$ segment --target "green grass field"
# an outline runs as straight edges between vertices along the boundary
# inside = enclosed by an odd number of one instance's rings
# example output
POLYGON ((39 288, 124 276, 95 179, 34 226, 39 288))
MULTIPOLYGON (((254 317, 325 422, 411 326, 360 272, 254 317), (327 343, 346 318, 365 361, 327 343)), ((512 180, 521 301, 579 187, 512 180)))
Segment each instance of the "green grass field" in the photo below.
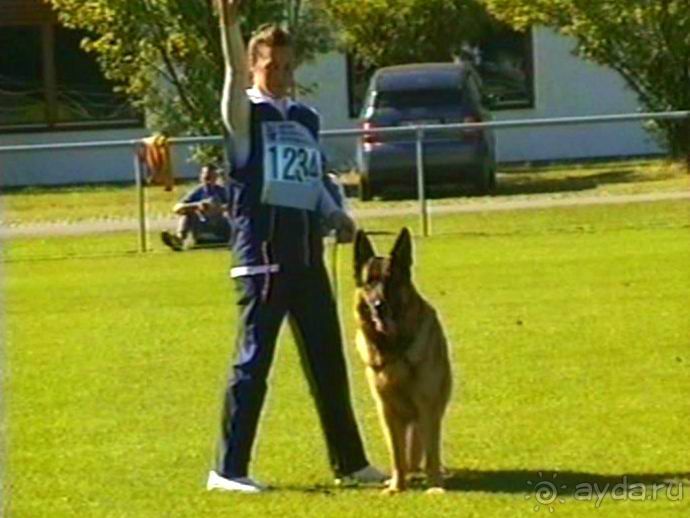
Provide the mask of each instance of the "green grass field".
MULTIPOLYGON (((417 489, 396 497, 382 497, 376 489, 340 489, 333 487, 320 430, 289 332, 282 336, 253 465, 253 475, 277 489, 262 495, 208 494, 203 485, 212 460, 222 392, 232 354, 235 329, 234 291, 227 274, 230 256, 221 249, 176 254, 157 248, 146 256, 129 252, 137 241, 133 234, 14 240, 4 245, 7 451, 4 510, 8 516, 132 516, 531 516, 552 515, 536 498, 535 486, 547 479, 558 486, 558 498, 552 504, 555 516, 682 516, 690 513, 690 434, 690 320, 687 313, 690 288, 690 202, 676 202, 434 216, 434 236, 416 240, 416 279, 421 291, 440 309, 451 344, 456 385, 444 428, 445 463, 450 474, 446 496, 430 496, 417 489), (645 484, 619 502, 610 491, 601 501, 586 498, 586 487, 603 490, 622 483, 645 484), (652 498, 652 488, 671 479, 683 484, 670 492, 668 484, 652 498)), ((350 247, 340 251, 341 313, 346 334, 354 403, 372 462, 385 467, 388 458, 362 368, 352 348, 350 247)), ((403 224, 416 228, 416 218, 363 221, 383 251, 403 224)))

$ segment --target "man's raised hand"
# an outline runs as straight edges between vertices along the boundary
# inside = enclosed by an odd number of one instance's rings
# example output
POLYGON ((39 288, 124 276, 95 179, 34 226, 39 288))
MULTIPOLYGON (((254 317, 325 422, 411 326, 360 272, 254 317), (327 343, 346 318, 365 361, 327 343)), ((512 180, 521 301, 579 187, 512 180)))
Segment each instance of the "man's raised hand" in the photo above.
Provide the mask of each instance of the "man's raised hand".
POLYGON ((221 20, 229 24, 237 23, 244 2, 243 0, 216 0, 216 5, 220 14, 221 20))

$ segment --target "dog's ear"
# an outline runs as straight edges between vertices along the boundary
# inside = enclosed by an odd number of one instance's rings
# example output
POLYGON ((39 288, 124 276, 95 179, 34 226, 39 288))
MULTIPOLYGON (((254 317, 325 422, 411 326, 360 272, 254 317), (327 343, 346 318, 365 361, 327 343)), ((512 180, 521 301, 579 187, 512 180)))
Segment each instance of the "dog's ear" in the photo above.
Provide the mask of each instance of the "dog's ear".
POLYGON ((412 243, 410 231, 407 227, 403 227, 398 236, 391 252, 391 261, 394 268, 409 272, 413 264, 412 251, 412 243))
POLYGON ((363 281, 362 276, 363 268, 370 259, 375 256, 375 251, 373 245, 364 231, 360 229, 356 232, 354 244, 354 271, 355 281, 357 286, 363 286, 363 281))

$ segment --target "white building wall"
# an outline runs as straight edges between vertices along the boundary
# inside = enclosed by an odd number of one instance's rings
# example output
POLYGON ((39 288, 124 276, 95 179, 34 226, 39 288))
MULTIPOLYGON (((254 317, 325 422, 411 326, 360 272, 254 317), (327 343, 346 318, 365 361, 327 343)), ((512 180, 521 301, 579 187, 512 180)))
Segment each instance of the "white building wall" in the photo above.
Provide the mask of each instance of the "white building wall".
MULTIPOLYGON (((42 151, 0 152, 0 186, 53 185, 86 183, 135 182, 132 146, 99 148, 42 151)), ((129 140, 149 136, 145 129, 125 129, 78 131, 61 131, 57 132, 0 134, 0 146, 106 141, 129 140)), ((172 151, 175 177, 194 177, 197 173, 197 167, 187 161, 187 148, 177 145, 172 151)))
MULTIPOLYGON (((303 95, 300 99, 318 110, 321 115, 322 129, 349 129, 357 126, 357 120, 349 117, 348 101, 347 62, 344 54, 334 52, 323 56, 313 63, 305 65, 298 70, 296 79, 299 84, 312 90, 309 94, 303 95)), ((329 162, 340 169, 355 167, 355 137, 344 137, 330 138, 322 140, 329 162)))
MULTIPOLYGON (((534 45, 535 108, 531 109, 496 111, 494 115, 496 120, 505 120, 632 113, 639 111, 640 107, 635 94, 628 88, 620 75, 612 70, 580 59, 571 53, 576 44, 573 39, 563 37, 548 29, 538 28, 533 31, 534 45)), ((500 130, 497 134, 498 160, 504 162, 638 155, 657 153, 661 150, 638 122, 596 124, 579 126, 500 130)))
MULTIPOLYGON (((538 28, 533 31, 534 45, 535 107, 531 109, 495 111, 495 119, 500 120, 625 113, 638 111, 636 96, 627 88, 618 74, 606 68, 582 61, 573 55, 574 41, 560 36, 548 29, 538 28)), ((648 154, 660 152, 659 148, 643 129, 641 123, 616 123, 556 128, 497 130, 497 153, 499 162, 550 160, 648 154)), ((78 150, 0 153, 0 186, 33 185, 134 181, 132 151, 123 147, 106 150, 78 150)), ((324 129, 356 128, 357 120, 349 117, 346 57, 338 53, 331 53, 301 68, 297 75, 298 83, 315 91, 303 96, 303 100, 317 108, 321 114, 324 129)), ((69 131, 39 133, 0 134, 0 145, 131 139, 147 135, 144 129, 69 131)), ((332 164, 340 169, 354 167, 355 138, 326 139, 326 152, 332 164)), ((178 147, 173 152, 175 171, 178 177, 194 177, 197 166, 188 162, 186 148, 178 147)))

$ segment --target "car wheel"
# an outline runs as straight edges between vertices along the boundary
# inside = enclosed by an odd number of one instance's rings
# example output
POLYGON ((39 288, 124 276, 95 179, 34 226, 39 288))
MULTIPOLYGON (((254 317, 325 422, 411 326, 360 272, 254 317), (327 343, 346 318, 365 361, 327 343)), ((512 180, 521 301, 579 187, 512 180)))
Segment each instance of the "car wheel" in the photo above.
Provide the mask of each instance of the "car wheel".
POLYGON ((490 169, 489 174, 489 179, 488 184, 489 190, 488 194, 495 194, 497 186, 496 171, 496 169, 493 165, 490 169))
POLYGON ((370 183, 368 179, 360 175, 359 182, 358 191, 359 199, 362 201, 368 201, 372 199, 373 195, 372 188, 370 183))
POLYGON ((481 196, 493 194, 496 188, 496 173, 495 168, 487 164, 482 170, 480 174, 476 179, 474 184, 477 194, 481 196))

